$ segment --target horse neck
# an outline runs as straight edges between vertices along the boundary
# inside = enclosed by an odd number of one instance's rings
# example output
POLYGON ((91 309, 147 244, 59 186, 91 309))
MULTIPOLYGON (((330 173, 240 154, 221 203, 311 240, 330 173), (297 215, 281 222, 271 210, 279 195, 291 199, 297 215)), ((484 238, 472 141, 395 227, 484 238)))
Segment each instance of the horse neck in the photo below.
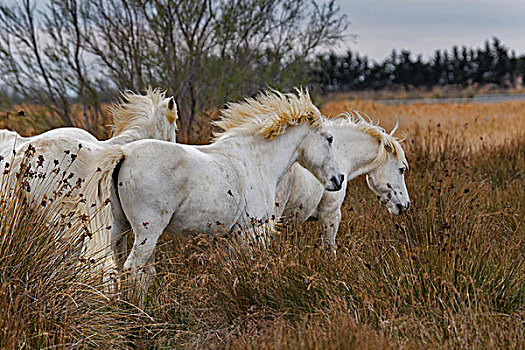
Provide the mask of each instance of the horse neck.
POLYGON ((309 126, 305 124, 300 125, 289 127, 286 132, 272 139, 263 139, 259 136, 250 136, 236 137, 231 139, 235 144, 228 144, 228 139, 226 140, 224 149, 227 150, 234 159, 241 160, 244 164, 248 164, 247 169, 251 172, 257 172, 261 174, 270 181, 272 185, 277 186, 277 184, 285 175, 299 156, 298 147, 307 135, 309 126), (238 154, 241 148, 243 151, 238 154))
POLYGON ((329 127, 330 132, 334 135, 335 141, 334 145, 340 166, 346 176, 348 181, 360 175, 368 173, 374 168, 373 161, 377 156, 379 144, 377 139, 365 132, 343 125, 329 127))

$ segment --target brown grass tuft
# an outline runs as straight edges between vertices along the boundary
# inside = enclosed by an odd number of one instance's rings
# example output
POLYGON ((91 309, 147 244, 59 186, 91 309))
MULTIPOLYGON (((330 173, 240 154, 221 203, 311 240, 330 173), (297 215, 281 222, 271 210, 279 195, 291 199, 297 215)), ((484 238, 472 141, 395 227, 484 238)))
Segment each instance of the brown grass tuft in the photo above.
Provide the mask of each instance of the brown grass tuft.
POLYGON ((19 168, 15 169, 11 166, 13 159, 0 160, 0 282, 0 349, 93 348, 129 348, 145 332, 152 332, 157 327, 143 311, 128 302, 104 295, 100 277, 86 268, 90 263, 81 259, 80 250, 83 238, 87 234, 86 225, 89 218, 80 217, 75 214, 55 211, 69 199, 71 193, 77 189, 74 180, 70 184, 67 170, 60 170, 60 163, 47 165, 33 147, 29 147, 19 168), (46 166, 56 167, 57 172, 51 172, 44 176, 46 166))

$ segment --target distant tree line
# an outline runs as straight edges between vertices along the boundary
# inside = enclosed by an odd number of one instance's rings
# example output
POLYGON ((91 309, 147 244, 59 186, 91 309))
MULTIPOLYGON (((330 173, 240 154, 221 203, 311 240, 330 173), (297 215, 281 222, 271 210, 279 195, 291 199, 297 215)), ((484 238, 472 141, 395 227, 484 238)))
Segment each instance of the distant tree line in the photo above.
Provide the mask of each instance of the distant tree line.
POLYGON ((379 62, 372 61, 366 56, 362 56, 351 51, 341 54, 330 53, 318 55, 313 65, 315 80, 324 92, 367 90, 377 90, 402 87, 406 89, 415 88, 425 88, 429 89, 436 86, 455 85, 460 87, 489 85, 494 87, 507 88, 525 84, 525 55, 517 57, 515 52, 508 49, 496 37, 489 41, 488 39, 483 47, 475 49, 471 48, 454 46, 451 50, 437 50, 431 58, 425 60, 421 55, 414 56, 409 50, 403 50, 399 52, 393 50, 390 56, 379 62))

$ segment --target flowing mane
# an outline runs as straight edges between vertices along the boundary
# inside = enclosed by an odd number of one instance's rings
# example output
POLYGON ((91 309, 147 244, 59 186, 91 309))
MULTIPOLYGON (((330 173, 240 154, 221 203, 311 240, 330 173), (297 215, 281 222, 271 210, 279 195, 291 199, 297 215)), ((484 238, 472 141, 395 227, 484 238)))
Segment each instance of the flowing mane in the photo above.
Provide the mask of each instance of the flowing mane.
POLYGON ((177 110, 176 106, 172 111, 168 106, 173 99, 165 97, 166 92, 158 88, 154 89, 148 88, 145 95, 137 94, 131 91, 126 91, 121 93, 122 96, 119 102, 112 105, 109 109, 113 116, 114 122, 111 132, 111 137, 118 135, 127 130, 134 128, 143 128, 147 126, 159 111, 163 112, 168 119, 172 124, 177 118, 177 110))
POLYGON ((320 125, 322 116, 319 110, 312 102, 309 94, 307 90, 297 89, 297 94, 290 93, 284 94, 275 90, 268 90, 259 94, 256 98, 246 98, 243 102, 233 103, 229 103, 225 109, 221 110, 221 119, 212 123, 223 131, 221 132, 214 132, 214 140, 224 139, 234 135, 251 135, 260 134, 264 138, 271 139, 284 133, 288 126, 297 125, 307 122, 316 127, 320 125))
POLYGON ((408 163, 405 157, 404 151, 400 144, 400 141, 393 135, 399 125, 397 124, 389 134, 381 127, 377 124, 373 123, 368 116, 364 117, 360 112, 355 109, 351 109, 349 112, 345 112, 340 114, 333 119, 329 119, 329 124, 336 125, 349 126, 366 133, 375 138, 379 141, 380 145, 377 155, 373 162, 374 165, 379 166, 386 160, 387 152, 391 152, 401 162, 408 168, 408 163))

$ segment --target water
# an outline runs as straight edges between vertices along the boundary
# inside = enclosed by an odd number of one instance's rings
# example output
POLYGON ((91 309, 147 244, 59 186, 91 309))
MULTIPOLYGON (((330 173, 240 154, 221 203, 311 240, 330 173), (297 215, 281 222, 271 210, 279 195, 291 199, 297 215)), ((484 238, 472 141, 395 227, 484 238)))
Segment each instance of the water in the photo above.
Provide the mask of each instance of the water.
POLYGON ((418 103, 493 103, 497 102, 518 100, 525 101, 525 93, 520 94, 480 94, 473 97, 465 98, 431 98, 399 99, 379 100, 373 101, 377 103, 388 105, 418 103))

